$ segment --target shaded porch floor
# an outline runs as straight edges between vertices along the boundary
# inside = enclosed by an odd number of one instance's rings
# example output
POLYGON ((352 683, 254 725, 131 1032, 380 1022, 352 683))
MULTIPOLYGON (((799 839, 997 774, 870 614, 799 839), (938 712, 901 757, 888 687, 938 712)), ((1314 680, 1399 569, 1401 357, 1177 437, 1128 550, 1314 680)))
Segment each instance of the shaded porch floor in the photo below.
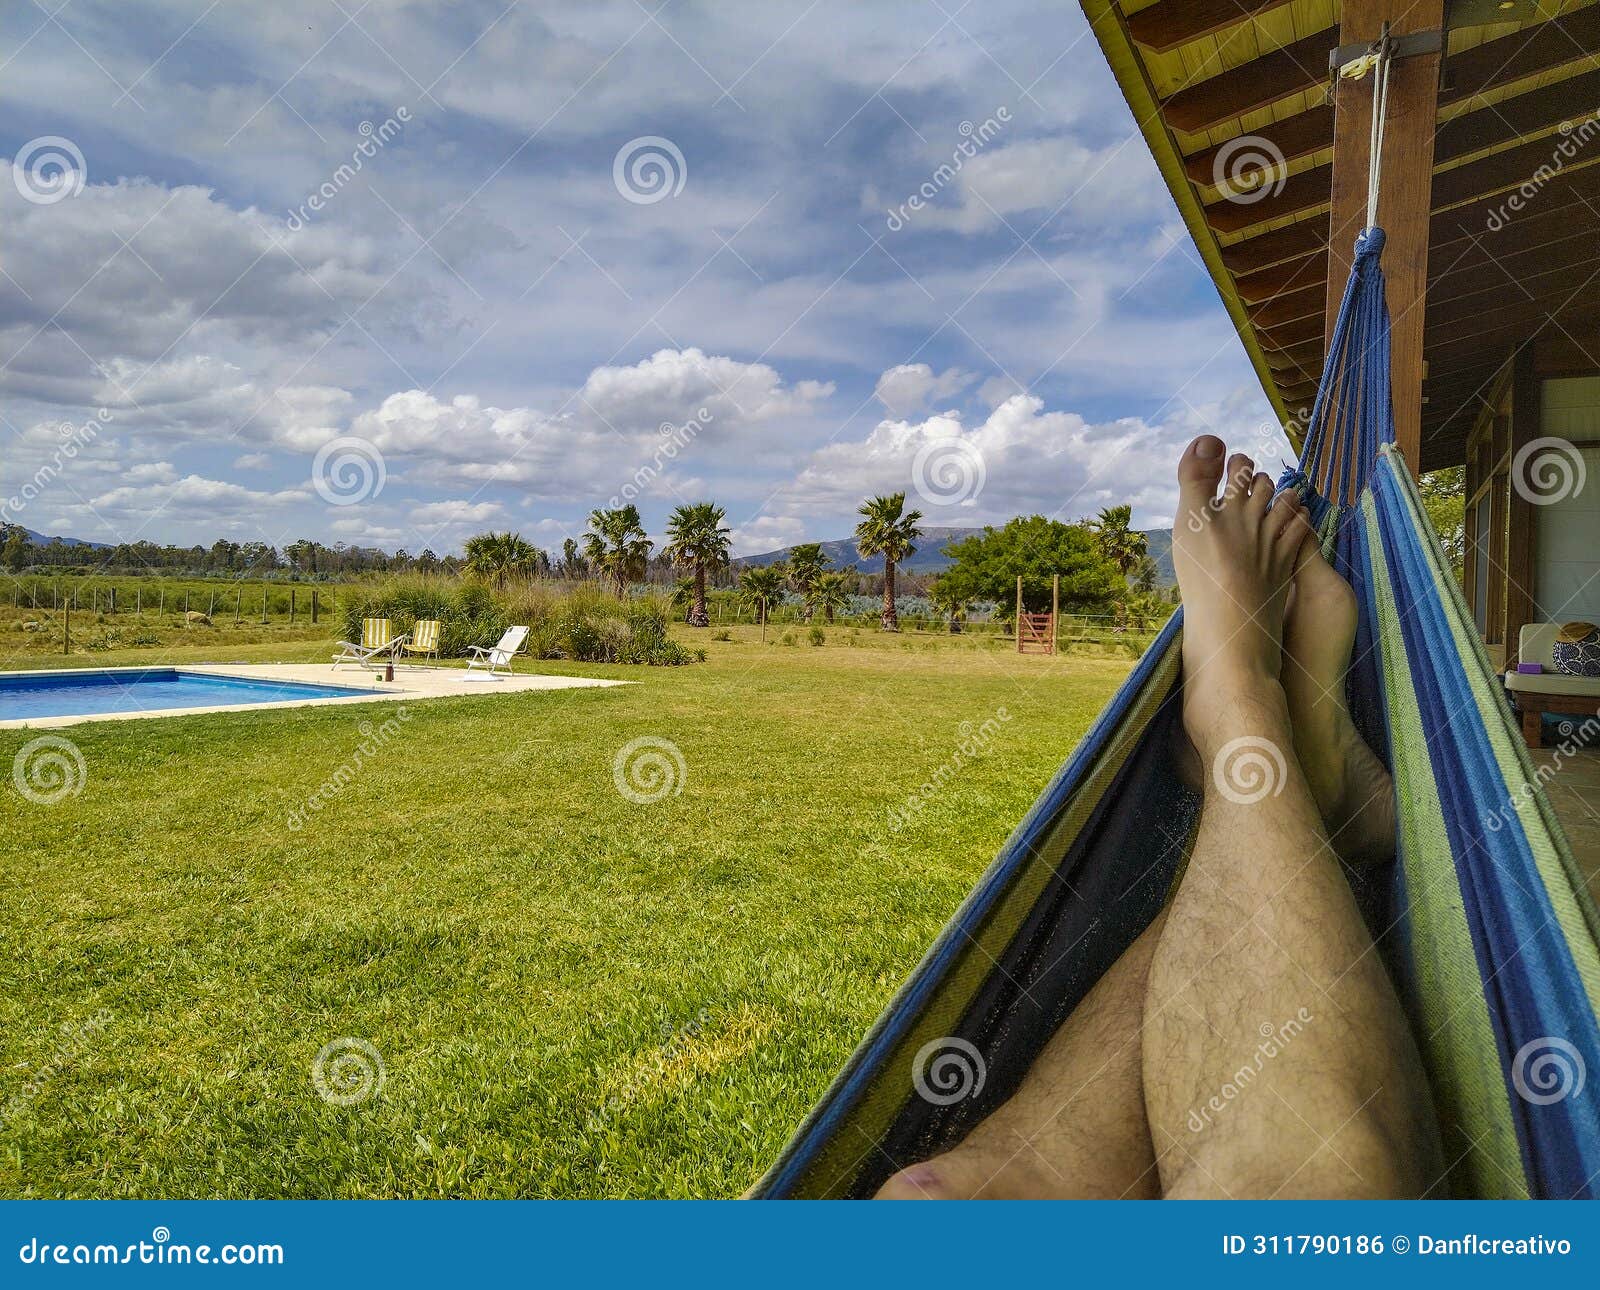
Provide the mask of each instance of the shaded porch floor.
POLYGON ((1560 756, 1556 749, 1529 750, 1537 768, 1549 768, 1546 792, 1570 842, 1574 855, 1587 878, 1591 895, 1600 901, 1600 750, 1587 749, 1560 756))

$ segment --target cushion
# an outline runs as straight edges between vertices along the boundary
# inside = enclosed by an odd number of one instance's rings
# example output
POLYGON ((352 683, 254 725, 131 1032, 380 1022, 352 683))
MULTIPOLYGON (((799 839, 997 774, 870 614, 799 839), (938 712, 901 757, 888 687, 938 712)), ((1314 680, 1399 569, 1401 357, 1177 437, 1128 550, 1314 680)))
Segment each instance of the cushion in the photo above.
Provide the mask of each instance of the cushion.
POLYGON ((1523 674, 1512 671, 1505 674, 1505 683, 1510 691, 1520 694, 1542 694, 1560 696, 1600 698, 1600 677, 1580 677, 1551 672, 1535 675, 1523 674))
POLYGON ((1551 647, 1552 664, 1557 672, 1572 677, 1600 677, 1600 628, 1586 621, 1563 624, 1551 647))

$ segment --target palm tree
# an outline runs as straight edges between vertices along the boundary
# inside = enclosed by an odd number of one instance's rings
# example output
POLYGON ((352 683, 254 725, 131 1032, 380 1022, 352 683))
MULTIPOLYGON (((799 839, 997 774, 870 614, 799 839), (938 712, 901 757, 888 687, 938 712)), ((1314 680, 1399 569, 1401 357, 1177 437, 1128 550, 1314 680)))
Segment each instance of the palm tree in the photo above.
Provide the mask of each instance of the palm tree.
POLYGON ((932 604, 946 615, 949 633, 959 635, 967 615, 969 602, 967 598, 960 595, 940 581, 935 581, 928 591, 928 597, 932 604))
POLYGON ((488 532, 468 539, 464 547, 466 559, 463 567, 470 575, 493 581, 497 588, 504 589, 508 577, 526 574, 539 568, 542 553, 518 534, 488 532))
POLYGON ((812 591, 817 579, 828 567, 831 562, 820 543, 801 543, 789 549, 789 582, 792 588, 801 595, 805 608, 805 619, 809 622, 813 614, 812 591))
POLYGON ((892 495, 872 497, 857 510, 863 519, 854 532, 859 553, 865 558, 882 554, 884 561, 882 631, 899 631, 895 592, 895 566, 915 552, 914 540, 920 536, 920 511, 904 511, 905 495, 903 491, 892 495))
POLYGON ((836 612, 843 609, 848 602, 852 589, 852 582, 855 572, 853 568, 849 570, 826 570, 820 573, 812 585, 807 607, 809 612, 820 608, 827 624, 834 624, 836 612))
POLYGON ((588 518, 588 530, 583 537, 583 554, 588 566, 612 580, 619 599, 625 599, 628 582, 643 575, 653 545, 645 535, 636 506, 629 504, 615 509, 595 509, 588 518))
POLYGON ((785 566, 780 562, 771 565, 747 568, 741 573, 739 586, 743 597, 757 608, 762 640, 764 642, 769 608, 773 600, 781 596, 786 573, 785 566))
POLYGON ((731 531, 723 525, 725 509, 708 502, 681 505, 672 512, 667 529, 669 542, 663 553, 677 566, 691 568, 693 578, 693 601, 687 621, 689 626, 704 627, 710 625, 706 604, 706 574, 728 567, 731 549, 731 531))
MULTIPOLYGON (((1125 504, 1102 509, 1098 517, 1090 522, 1090 527, 1094 530, 1102 556, 1116 566, 1125 584, 1130 574, 1147 555, 1148 542, 1145 534, 1131 529, 1131 505, 1125 504)), ((1129 599, 1125 593, 1117 599, 1114 629, 1119 632, 1125 629, 1129 599)))
POLYGON ((1094 531, 1102 555, 1117 566, 1120 573, 1125 580, 1147 554, 1148 543, 1145 533, 1131 529, 1131 505, 1126 504, 1102 509, 1098 517, 1089 522, 1094 531))
POLYGON ((570 580, 587 575, 587 565, 580 551, 578 542, 570 536, 563 540, 560 567, 561 574, 570 580))

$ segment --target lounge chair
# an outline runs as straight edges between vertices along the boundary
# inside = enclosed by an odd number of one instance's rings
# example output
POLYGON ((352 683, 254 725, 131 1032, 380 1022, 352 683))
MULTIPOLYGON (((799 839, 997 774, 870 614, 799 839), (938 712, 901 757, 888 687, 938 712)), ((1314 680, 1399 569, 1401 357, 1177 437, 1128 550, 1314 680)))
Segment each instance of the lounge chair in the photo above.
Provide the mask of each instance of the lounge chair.
POLYGON ((1542 716, 1547 713, 1577 717, 1592 717, 1600 706, 1600 679, 1566 674, 1557 671, 1554 661, 1555 646, 1561 630, 1561 623, 1543 622, 1526 624, 1520 630, 1518 659, 1521 663, 1540 666, 1539 672, 1526 673, 1514 670, 1505 674, 1505 682, 1521 716, 1525 741, 1530 749, 1542 746, 1542 716))
POLYGON ((405 658, 422 657, 437 659, 439 655, 439 645, 442 627, 440 620, 417 620, 414 625, 409 638, 400 646, 405 658))
POLYGON ((341 663, 352 662, 364 667, 378 668, 380 661, 393 663, 401 645, 408 639, 409 633, 393 636, 390 620, 386 618, 363 618, 362 623, 361 642, 339 642, 339 652, 332 657, 335 670, 341 663))
POLYGON ((511 659, 521 648, 529 632, 529 626, 512 626, 506 631, 494 647, 471 646, 467 668, 469 675, 474 671, 486 671, 490 677, 512 674, 511 659))

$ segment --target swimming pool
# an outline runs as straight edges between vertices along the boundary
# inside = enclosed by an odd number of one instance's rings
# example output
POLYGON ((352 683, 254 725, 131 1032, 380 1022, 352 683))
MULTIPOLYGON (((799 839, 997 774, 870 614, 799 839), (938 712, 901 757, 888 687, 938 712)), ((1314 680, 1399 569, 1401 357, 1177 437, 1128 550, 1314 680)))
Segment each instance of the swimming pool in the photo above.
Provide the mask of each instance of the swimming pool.
POLYGON ((383 696, 386 692, 365 686, 319 684, 238 676, 165 667, 0 674, 0 724, 49 718, 162 712, 183 709, 303 702, 307 700, 383 696))

